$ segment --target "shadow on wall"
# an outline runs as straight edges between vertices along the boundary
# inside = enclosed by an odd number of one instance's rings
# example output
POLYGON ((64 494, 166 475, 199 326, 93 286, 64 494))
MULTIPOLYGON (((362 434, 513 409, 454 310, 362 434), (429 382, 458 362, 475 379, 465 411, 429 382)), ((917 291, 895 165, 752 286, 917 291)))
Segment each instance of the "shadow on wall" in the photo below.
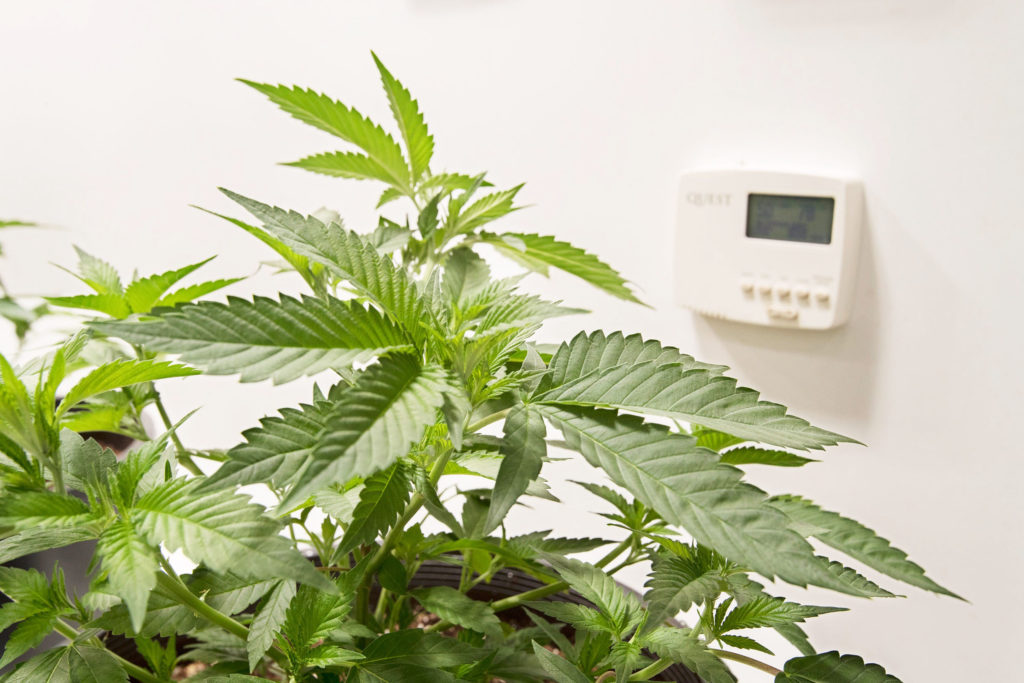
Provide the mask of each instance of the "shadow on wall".
POLYGON ((706 357, 727 359, 727 363, 742 373, 743 382, 766 391, 766 400, 776 400, 792 407, 797 415, 812 409, 818 424, 862 422, 869 419, 876 376, 881 322, 877 274, 870 219, 866 214, 851 318, 844 326, 824 331, 803 331, 745 324, 695 315, 694 329, 706 357))

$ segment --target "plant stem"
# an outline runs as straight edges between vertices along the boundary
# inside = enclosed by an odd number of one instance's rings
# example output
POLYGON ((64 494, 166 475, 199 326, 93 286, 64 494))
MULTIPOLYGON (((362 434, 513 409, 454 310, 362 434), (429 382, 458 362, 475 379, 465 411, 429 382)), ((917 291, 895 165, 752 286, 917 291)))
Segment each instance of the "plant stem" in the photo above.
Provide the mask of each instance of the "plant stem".
POLYGON ((171 440, 175 447, 178 461, 191 473, 196 476, 203 476, 205 475, 192 459, 187 450, 174 429, 174 424, 171 420, 162 401, 160 394, 154 389, 154 402, 163 423, 165 427, 170 433, 171 440))
MULTIPOLYGON (((140 667, 108 650, 107 652, 118 661, 120 665, 129 675, 142 683, 162 683, 158 677, 146 669, 140 667)), ((80 637, 81 633, 69 624, 58 618, 54 630, 72 641, 80 637)))
POLYGON ((616 674, 615 670, 613 669, 602 673, 595 681, 595 683, 603 683, 612 679, 615 678, 616 674))
POLYGON ((764 672, 774 675, 782 674, 782 670, 765 663, 741 654, 718 649, 708 648, 708 651, 713 653, 722 659, 726 659, 742 663, 764 672))
POLYGON ((674 663, 672 660, 663 658, 636 672, 627 680, 632 681, 646 681, 670 667, 674 663))
MULTIPOLYGON (((160 557, 160 563, 165 571, 157 574, 158 584, 179 601, 179 603, 189 608, 199 616, 205 620, 246 641, 250 630, 244 625, 206 603, 193 593, 182 581, 173 570, 166 558, 160 557)), ((284 667, 288 662, 287 657, 273 645, 267 653, 276 662, 284 667)))
POLYGON ((509 408, 492 414, 466 427, 466 433, 472 433, 507 416, 511 409, 509 408))

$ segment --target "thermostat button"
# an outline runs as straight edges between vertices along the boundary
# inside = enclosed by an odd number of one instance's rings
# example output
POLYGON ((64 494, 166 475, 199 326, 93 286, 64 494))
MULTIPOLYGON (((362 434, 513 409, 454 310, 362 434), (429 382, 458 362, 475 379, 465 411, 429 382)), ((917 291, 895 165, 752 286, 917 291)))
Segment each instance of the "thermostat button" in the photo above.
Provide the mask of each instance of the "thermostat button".
POLYGON ((785 283, 780 283, 775 286, 775 294, 781 298, 786 298, 790 296, 791 290, 790 285, 785 283))
POLYGON ((824 289, 817 289, 815 292, 815 297, 819 302, 824 303, 828 303, 831 297, 830 292, 824 289))
POLYGON ((803 299, 808 299, 810 295, 809 289, 805 286, 801 285, 797 285, 794 289, 794 293, 798 298, 803 299))
POLYGON ((772 283, 768 281, 762 281, 758 286, 759 291, 763 295, 770 295, 772 291, 773 287, 772 283))
POLYGON ((771 306, 768 310, 769 317, 786 320, 795 320, 798 316, 798 310, 794 308, 786 306, 771 306))
POLYGON ((743 292, 748 294, 753 293, 754 289, 754 284, 753 280, 749 279, 742 279, 740 282, 740 287, 743 292))

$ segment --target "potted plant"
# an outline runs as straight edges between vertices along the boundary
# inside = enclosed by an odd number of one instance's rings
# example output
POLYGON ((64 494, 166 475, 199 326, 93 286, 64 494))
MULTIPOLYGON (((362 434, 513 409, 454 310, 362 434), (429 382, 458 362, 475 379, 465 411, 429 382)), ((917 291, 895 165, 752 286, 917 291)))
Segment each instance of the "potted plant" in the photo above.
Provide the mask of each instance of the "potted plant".
MULTIPOLYGON (((307 216, 224 190, 252 218, 221 216, 271 247, 308 285, 308 294, 192 302, 226 281, 165 293, 190 267, 123 286, 112 268, 98 259, 84 259, 82 278, 95 292, 50 300, 52 304, 90 309, 101 315, 50 355, 20 369, 0 358, 1 558, 93 538, 97 543, 93 580, 86 594, 67 596, 61 576, 0 567, 0 589, 14 601, 0 609, 0 626, 16 625, 2 665, 56 630, 69 642, 22 663, 5 681, 166 681, 183 661, 206 664, 189 681, 653 681, 680 664, 709 683, 733 682, 730 666, 747 665, 799 683, 898 681, 855 655, 816 651, 798 624, 838 609, 798 604, 766 589, 765 579, 873 598, 893 594, 840 562, 815 553, 811 538, 898 581, 953 597, 875 531, 801 497, 767 494, 744 480, 745 466, 799 467, 812 461, 802 453, 850 440, 808 423, 729 379, 723 366, 702 363, 672 347, 621 332, 583 333, 553 348, 530 342, 545 319, 579 311, 518 291, 518 278, 496 279, 477 249, 486 245, 534 272, 558 267, 623 300, 638 301, 622 277, 595 256, 551 236, 494 231, 494 222, 514 211, 519 186, 496 191, 482 174, 437 173, 430 168, 434 144, 415 99, 374 57, 403 144, 354 109, 311 90, 244 81, 291 115, 348 142, 352 150, 317 154, 289 164, 325 175, 384 182, 378 206, 388 213, 371 232, 352 232, 330 211, 307 216), (289 382, 331 370, 336 374, 330 387, 314 387, 311 401, 263 419, 226 453, 196 450, 181 442, 152 382, 194 374, 235 375, 243 382, 289 382), (584 484, 609 524, 609 539, 554 538, 544 531, 509 537, 503 523, 519 501, 551 495, 540 473, 556 449, 573 451, 615 485, 584 484), (67 428, 72 416, 96 413, 119 392, 145 396, 157 406, 167 431, 119 458, 67 428), (70 387, 58 408, 52 400, 89 337, 121 341, 126 357, 102 362, 70 387), (781 671, 759 660, 758 628, 774 628, 800 652, 781 671), (616 584, 622 567, 649 561, 651 568, 642 598, 616 584), (266 509, 238 490, 255 483, 268 487, 275 501, 266 509), (184 577, 169 564, 168 553, 180 550, 198 565, 184 577), (107 634, 131 636, 138 658, 124 654, 107 634)), ((666 680, 696 680, 679 668, 666 680)))

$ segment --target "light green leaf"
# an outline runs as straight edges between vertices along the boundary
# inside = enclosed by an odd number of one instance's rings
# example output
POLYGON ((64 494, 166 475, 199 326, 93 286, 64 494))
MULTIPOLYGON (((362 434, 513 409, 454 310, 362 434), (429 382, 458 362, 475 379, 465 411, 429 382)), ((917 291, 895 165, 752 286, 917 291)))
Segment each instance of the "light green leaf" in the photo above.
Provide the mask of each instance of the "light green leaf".
POLYGON ((393 320, 404 326, 407 331, 415 335, 419 330, 425 309, 418 290, 408 273, 396 265, 387 257, 379 254, 375 246, 364 237, 346 230, 335 224, 326 224, 314 217, 306 216, 267 205, 223 189, 226 195, 262 221, 267 231, 297 253, 325 266, 341 278, 350 282, 364 296, 375 303, 393 320))
POLYGON ((373 58, 379 71, 384 89, 393 115, 397 123, 408 152, 412 182, 417 181, 427 169, 433 153, 434 144, 418 105, 409 92, 385 67, 374 53, 373 58))
POLYGON ((612 268, 593 255, 566 242, 557 240, 553 237, 534 234, 512 233, 495 234, 484 232, 479 234, 482 240, 495 246, 501 253, 531 269, 546 274, 548 265, 553 266, 578 277, 612 295, 628 301, 642 303, 626 285, 626 281, 612 268))
POLYGON ((818 461, 794 454, 787 451, 763 449, 754 447, 740 447, 721 453, 721 461, 728 464, 737 465, 757 464, 781 467, 799 467, 809 463, 818 461))
POLYGON ((377 180, 391 184, 394 180, 391 172, 374 159, 360 153, 336 151, 308 156, 293 162, 283 164, 324 175, 352 179, 377 180))
POLYGON ((401 463, 396 463, 387 469, 376 473, 366 479, 352 517, 353 521, 347 529, 337 552, 346 553, 359 545, 373 543, 376 539, 378 534, 387 530, 395 523, 409 499, 410 483, 406 469, 401 463))
POLYGON ((202 485, 201 489, 219 489, 268 482, 279 488, 283 488, 302 467, 318 442, 318 436, 325 428, 331 405, 325 401, 313 405, 300 405, 299 409, 281 408, 280 417, 268 417, 260 420, 260 426, 246 430, 243 434, 245 442, 227 451, 227 459, 215 473, 202 485))
POLYGON ((416 589, 409 592, 427 611, 445 620, 471 630, 480 632, 495 638, 502 638, 502 624, 487 603, 475 600, 453 588, 446 586, 435 586, 435 587, 416 589))
POLYGON ((272 644, 276 634, 285 621, 289 605, 296 594, 296 584, 291 581, 280 581, 266 598, 250 624, 246 646, 250 670, 254 670, 272 644))
POLYGON ((280 534, 280 524, 265 515, 262 507, 249 502, 249 497, 228 491, 197 493, 195 480, 174 479, 148 492, 137 501, 130 517, 139 531, 153 546, 162 542, 169 551, 181 549, 192 559, 222 573, 231 572, 246 578, 287 578, 332 590, 333 586, 280 534))
POLYGON ((113 266, 99 258, 91 255, 75 245, 75 250, 79 257, 78 274, 75 275, 99 294, 123 294, 124 289, 117 271, 113 266))
POLYGON ((862 658, 854 655, 840 655, 836 650, 825 653, 792 659, 785 664, 784 671, 776 676, 775 683, 900 683, 899 679, 889 674, 878 664, 866 664, 862 658))
POLYGON ((486 195, 459 211, 454 225, 448 226, 446 230, 448 237, 468 233, 485 224, 493 221, 510 213, 516 209, 513 204, 516 196, 524 185, 520 184, 510 189, 486 195))
POLYGON ((106 571, 110 590, 122 599, 130 615, 133 631, 140 631, 144 622, 149 594, 156 584, 157 563, 153 549, 139 536, 129 520, 120 519, 107 528, 100 537, 97 550, 102 560, 102 567, 106 571))
POLYGON ((647 634, 642 640, 642 644, 659 657, 682 663, 708 683, 735 683, 736 680, 722 661, 712 653, 687 629, 660 627, 647 634))
POLYGON ((297 482, 281 504, 281 509, 289 509, 305 500, 310 494, 335 482, 344 483, 355 477, 364 477, 388 467, 408 452, 411 443, 420 439, 425 428, 434 424, 445 395, 453 390, 446 372, 436 365, 421 365, 413 356, 388 356, 359 375, 355 385, 346 391, 328 418, 326 427, 305 468, 298 476, 297 482))
POLYGON ((244 277, 219 279, 203 282, 181 288, 167 294, 157 301, 154 307, 172 307, 182 303, 187 303, 245 279, 244 277))
POLYGON ((74 644, 65 647, 49 650, 24 663, 5 679, 5 683, 127 683, 129 677, 112 654, 103 648, 79 644, 74 644))
POLYGON ((449 300, 460 307, 469 297, 482 289, 490 283, 491 273, 490 269, 486 262, 474 252, 467 248, 457 248, 448 252, 444 266, 443 286, 449 300))
POLYGON ((736 380, 705 370, 689 369, 683 364, 660 364, 656 361, 648 361, 632 365, 621 365, 593 372, 564 385, 555 387, 534 400, 538 402, 567 406, 572 405, 622 409, 634 412, 658 415, 711 427, 743 438, 796 449, 819 449, 850 439, 810 425, 806 420, 787 414, 785 406, 758 400, 757 391, 737 386, 736 380))
POLYGON ((775 496, 769 502, 796 523, 823 530, 813 534, 820 541, 893 578, 930 591, 961 599, 958 595, 939 585, 926 576, 923 568, 909 560, 906 553, 892 546, 889 541, 879 536, 875 532, 856 521, 822 509, 809 500, 798 496, 775 496))
POLYGON ((174 270, 150 276, 136 280, 129 284, 124 293, 125 297, 133 313, 148 313, 156 303, 167 291, 170 287, 214 258, 214 256, 202 261, 174 270))
POLYGON ((565 659, 542 647, 535 642, 532 643, 534 652, 545 671, 558 683, 588 683, 592 680, 575 666, 565 659))
POLYGON ((124 318, 129 316, 132 312, 127 302, 122 294, 93 294, 57 297, 44 297, 47 302, 56 306, 67 308, 85 309, 100 312, 115 318, 124 318))
POLYGON ((77 404, 91 396, 115 389, 165 378, 189 376, 199 374, 197 370, 185 366, 164 361, 124 359, 109 362, 97 367, 71 388, 58 408, 57 413, 58 417, 77 404))
POLYGON ((528 405, 521 404, 512 408, 504 422, 504 441, 502 447, 503 458, 496 478, 487 519, 482 530, 484 534, 489 533, 503 522, 510 509, 539 475, 546 455, 546 425, 540 412, 528 405))
POLYGON ((408 191, 410 181, 409 172, 399 146, 388 133, 355 110, 326 96, 307 89, 278 85, 262 84, 240 79, 244 83, 263 93, 283 110, 299 120, 325 131, 357 146, 389 173, 391 184, 408 191))
POLYGON ((570 446, 581 453, 592 465, 601 469, 616 483, 624 487, 669 522, 683 527, 700 543, 770 578, 777 575, 791 583, 802 586, 809 583, 857 595, 865 594, 862 589, 840 579, 814 555, 812 547, 789 527, 788 519, 768 504, 766 495, 758 489, 741 481, 742 471, 719 462, 717 454, 697 447, 692 437, 673 433, 659 425, 644 423, 641 419, 608 411, 579 409, 569 410, 544 405, 541 410, 562 432, 570 446))
POLYGON ((182 359, 204 369, 209 374, 239 374, 242 382, 271 379, 278 384, 331 369, 343 369, 355 362, 364 362, 378 355, 407 347, 408 340, 398 329, 375 310, 350 301, 304 297, 300 300, 281 295, 280 301, 257 296, 252 302, 230 296, 227 303, 203 302, 183 305, 171 310, 156 313, 156 321, 95 323, 102 332, 157 351, 181 354, 182 359))

